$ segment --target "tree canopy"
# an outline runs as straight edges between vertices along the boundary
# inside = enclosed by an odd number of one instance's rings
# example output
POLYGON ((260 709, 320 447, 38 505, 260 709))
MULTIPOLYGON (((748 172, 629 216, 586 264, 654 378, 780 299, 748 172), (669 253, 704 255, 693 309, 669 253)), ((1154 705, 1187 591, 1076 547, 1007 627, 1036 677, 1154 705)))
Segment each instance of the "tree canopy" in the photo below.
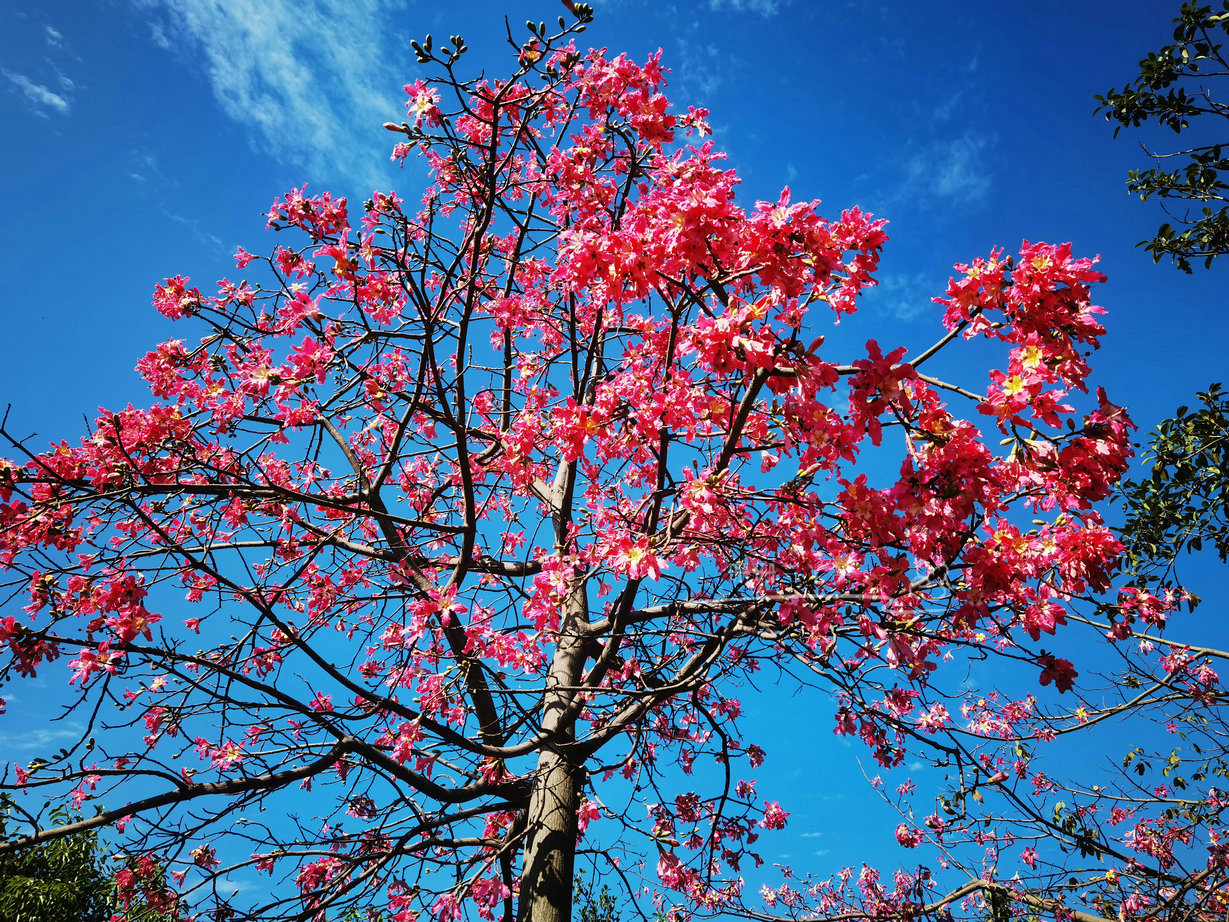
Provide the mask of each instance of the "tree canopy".
POLYGON ((1229 34, 1229 2, 1222 2, 1220 11, 1197 2, 1185 2, 1174 21, 1173 42, 1140 61, 1140 73, 1131 83, 1096 97, 1107 120, 1115 122, 1114 137, 1125 127, 1137 128, 1151 121, 1180 135, 1197 122, 1195 135, 1212 140, 1170 153, 1144 149, 1157 166, 1129 172, 1128 189, 1144 200, 1160 199, 1173 223, 1162 223, 1153 238, 1140 243, 1158 262, 1165 256, 1189 274, 1192 260, 1203 260, 1206 266, 1229 251, 1229 206, 1224 204, 1229 187, 1223 178, 1229 162, 1222 152, 1225 143, 1218 138, 1229 109, 1218 97, 1217 88, 1229 74, 1229 65, 1223 53, 1223 34, 1229 34))
MULTIPOLYGON (((121 908, 250 920, 472 918, 549 922, 571 918, 577 854, 601 856, 612 881, 647 914, 914 918, 1021 908, 1083 918, 1149 919, 1159 904, 1193 915, 1220 910, 1227 874, 1221 801, 1206 772, 1184 773, 1184 798, 1117 785, 1065 786, 1034 762, 1045 743, 1135 713, 1198 716, 1200 739, 1220 742, 1214 652, 1177 644, 1160 635, 1181 596, 1119 581, 1120 543, 1096 511, 1128 467, 1133 425, 1089 367, 1104 331, 1093 292, 1104 276, 1068 245, 1026 241, 1012 254, 993 248, 958 265, 943 292, 933 340, 912 352, 857 309, 887 245, 886 223, 852 206, 835 214, 790 193, 745 207, 700 109, 671 107, 659 54, 641 62, 575 46, 592 12, 569 3, 570 18, 511 35, 508 77, 463 76, 465 39, 413 44, 432 77, 410 82, 393 158, 423 157, 431 183, 413 202, 379 191, 361 205, 298 188, 273 201, 267 225, 280 236, 266 257, 236 252, 237 275, 208 295, 179 274, 156 286, 153 306, 194 333, 158 345, 138 363, 153 402, 102 413, 80 441, 33 447, 0 426, 14 459, 0 465, 0 565, 10 600, 0 627, 4 682, 61 676, 85 731, 56 756, 6 767, 0 786, 17 798, 71 801, 80 816, 0 843, 1 856, 106 827, 124 837, 128 859, 116 880, 121 908), (937 807, 872 782, 901 812, 895 843, 936 851, 938 862, 803 881, 787 868, 756 892, 744 883, 764 862, 761 840, 789 823, 788 791, 766 791, 756 775, 770 751, 743 706, 762 687, 811 697, 820 735, 859 740, 885 773, 923 757, 948 773, 937 807), (1099 687, 1062 646, 1073 631, 1091 633, 1119 664, 1099 687), (1003 688, 970 689, 968 676, 987 663, 1003 688), (268 882, 235 895, 225 884, 240 874, 268 882)), ((1131 771, 1157 764, 1140 749, 1131 771)))
POLYGON ((1229 397, 1220 384, 1214 384, 1196 396, 1201 405, 1196 408, 1179 407, 1174 417, 1161 422, 1150 440, 1144 460, 1151 463, 1150 477, 1125 485, 1124 502, 1127 518, 1123 533, 1129 565, 1160 580, 1171 579, 1174 562, 1182 550, 1201 551, 1206 539, 1223 562, 1229 559, 1229 521, 1225 520, 1229 506, 1229 397))
MULTIPOLYGON (((109 869, 101 859, 97 831, 91 830, 55 839, 23 851, 0 855, 0 922, 59 922, 70 919, 82 922, 106 922, 111 916, 112 881, 109 869)), ((12 836, 7 815, 0 815, 0 839, 12 836)), ((67 811, 62 809, 52 814, 52 820, 67 821, 67 811)))

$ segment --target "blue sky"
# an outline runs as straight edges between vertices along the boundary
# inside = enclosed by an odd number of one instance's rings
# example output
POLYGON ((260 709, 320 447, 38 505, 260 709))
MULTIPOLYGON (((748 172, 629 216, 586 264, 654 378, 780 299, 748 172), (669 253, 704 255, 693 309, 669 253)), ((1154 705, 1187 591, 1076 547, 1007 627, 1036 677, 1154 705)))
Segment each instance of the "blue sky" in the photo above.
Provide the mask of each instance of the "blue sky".
MULTIPOLYGON (((986 3, 771 0, 598 0, 589 42, 641 58, 661 47, 676 104, 708 106, 718 143, 743 178, 742 200, 775 199, 786 183, 798 198, 822 198, 833 213, 855 204, 891 221, 879 285, 863 308, 882 323, 881 343, 921 349, 935 339, 939 313, 929 300, 942 292, 953 264, 1028 240, 1073 241, 1078 255, 1100 254, 1110 281, 1098 291, 1110 332, 1094 367, 1116 403, 1125 403, 1144 432, 1207 384, 1226 377, 1226 265, 1188 277, 1133 247, 1163 220, 1156 209, 1126 194, 1126 170, 1145 164, 1137 139, 1168 143, 1166 136, 1126 134, 1115 142, 1109 125, 1092 115, 1095 94, 1128 81, 1140 57, 1167 41, 1179 1, 986 3)), ((401 170, 387 160, 393 137, 379 126, 403 115, 401 85, 418 76, 408 40, 461 32, 472 48, 468 66, 502 68, 503 15, 519 30, 525 18, 553 20, 562 11, 557 0, 475 0, 453 6, 416 0, 51 0, 0 8, 0 114, 8 140, 0 149, 6 215, 0 225, 7 280, 0 296, 6 354, 0 365, 0 405, 13 404, 9 428, 38 442, 80 436, 82 415, 146 399, 132 366, 158 340, 191 334, 171 327, 149 307, 152 287, 167 275, 186 274, 203 287, 233 271, 236 245, 259 253, 273 247, 261 215, 275 196, 304 183, 361 201, 376 186, 414 197, 425 181, 416 164, 401 170)), ((850 862, 880 831, 840 831, 861 791, 847 782, 853 754, 837 752, 827 712, 813 728, 800 703, 778 728, 781 782, 809 779, 777 857, 797 864, 850 862)), ((1194 571, 1193 580, 1214 609, 1213 575, 1194 571)), ((13 735, 0 735, 0 749, 18 745, 13 735)))
MULTIPOLYGON (((1219 371, 1223 267, 1189 278, 1152 263, 1134 244, 1154 230, 1160 215, 1125 193, 1125 171, 1143 162, 1133 136, 1113 141, 1108 124, 1092 115, 1094 94, 1126 81, 1142 54, 1167 39, 1175 4, 1169 2, 989 4, 697 0, 691 3, 599 1, 591 42, 640 56, 662 47, 676 102, 709 106, 717 138, 744 180, 744 200, 774 199, 787 182, 797 197, 820 197, 835 211, 855 203, 892 221, 879 289, 868 302, 899 341, 918 348, 936 328, 930 298, 941 292, 953 263, 1027 239, 1073 240, 1079 253, 1100 255, 1111 282, 1100 291, 1112 334, 1096 368, 1142 423, 1160 419, 1219 371)), ((0 231, 11 269, 1 305, 9 342, 31 343, 0 370, 0 402, 14 402, 16 419, 50 437, 96 406, 135 399, 133 360, 166 331, 147 304, 158 279, 178 272, 207 283, 232 271, 234 248, 264 246, 262 210, 291 184, 363 198, 377 185, 413 192, 424 182, 416 164, 400 171, 387 161, 390 137, 379 124, 402 115, 400 85, 417 74, 407 42, 428 32, 466 35, 473 67, 498 60, 505 12, 514 25, 561 12, 555 0, 469 2, 455 12, 417 0, 329 3, 172 0, 12 4, 0 12, 0 107, 9 139, 0 155, 8 209, 0 231)))

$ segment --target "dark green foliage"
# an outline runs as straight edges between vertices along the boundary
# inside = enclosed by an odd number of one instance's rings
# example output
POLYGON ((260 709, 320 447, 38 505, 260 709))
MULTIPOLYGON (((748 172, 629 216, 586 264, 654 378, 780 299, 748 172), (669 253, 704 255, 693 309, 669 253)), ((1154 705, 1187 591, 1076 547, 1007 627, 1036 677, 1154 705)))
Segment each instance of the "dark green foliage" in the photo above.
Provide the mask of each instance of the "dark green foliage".
MULTIPOLYGON (((42 845, 0 857, 0 922, 104 922, 111 917, 111 879, 100 867, 99 843, 95 832, 86 832, 57 839, 42 845)), ((9 833, 0 814, 0 838, 9 833)))
MULTIPOLYGON (((574 922, 622 922, 620 905, 615 893, 606 883, 602 883, 599 888, 596 878, 591 882, 583 872, 579 872, 574 880, 573 897, 574 922)), ((658 909, 648 922, 671 922, 672 916, 669 911, 658 909)), ((629 913, 634 920, 646 920, 645 916, 633 909, 629 913)))
POLYGON ((1193 411, 1181 406, 1174 417, 1159 424, 1143 459, 1152 463, 1151 477, 1137 482, 1127 482, 1120 489, 1127 517, 1121 536, 1126 548, 1126 564, 1131 573, 1167 586, 1175 557, 1184 549, 1195 551, 1214 547, 1223 562, 1229 558, 1229 397, 1218 383, 1196 396, 1202 405, 1193 411))
POLYGON ((574 906, 577 922, 621 922, 617 902, 609 887, 603 884, 597 893, 596 885, 588 883, 582 874, 577 876, 574 891, 574 906))
MULTIPOLYGON (((1229 0, 1222 0, 1220 12, 1213 12, 1213 7, 1187 1, 1174 21, 1174 41, 1140 61, 1140 76, 1121 90, 1113 89, 1096 98, 1107 120, 1116 122, 1115 137, 1124 126, 1135 128, 1151 120, 1180 134, 1189 128, 1192 120, 1204 115, 1212 118, 1213 125, 1204 120, 1200 124, 1218 134, 1217 118, 1229 120, 1229 107, 1215 99, 1218 82, 1229 76, 1229 68, 1220 42, 1229 32, 1229 0)), ((1173 222, 1161 225, 1152 239, 1139 242, 1158 260, 1167 255, 1185 272, 1191 273, 1191 260, 1203 259, 1206 267, 1229 250, 1229 206, 1225 205, 1229 188, 1224 178, 1229 158, 1222 155, 1222 147, 1229 146, 1229 139, 1166 153, 1148 152, 1158 164, 1151 169, 1129 171, 1128 188, 1143 199, 1161 199, 1173 222), (1179 205, 1170 211, 1172 200, 1179 205)))

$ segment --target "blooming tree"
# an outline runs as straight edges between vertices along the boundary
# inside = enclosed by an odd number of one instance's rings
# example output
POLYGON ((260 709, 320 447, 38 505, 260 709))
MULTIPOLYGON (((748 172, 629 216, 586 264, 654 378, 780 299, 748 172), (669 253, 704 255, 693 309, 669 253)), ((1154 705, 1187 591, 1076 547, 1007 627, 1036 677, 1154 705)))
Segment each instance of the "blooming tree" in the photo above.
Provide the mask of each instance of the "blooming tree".
MULTIPOLYGON (((755 786, 765 750, 743 731, 740 700, 759 673, 835 696, 835 733, 859 737, 887 769, 919 750, 959 764, 964 793, 1002 783, 1013 767, 976 749, 987 740, 1034 738, 1041 721, 1032 690, 1071 691, 1077 665, 1035 645, 1063 628, 1075 599, 1109 590, 1119 544, 1090 507, 1107 496, 1129 460, 1129 419, 1099 388, 1090 399, 1088 357, 1103 332, 1089 289, 1103 277, 1067 246, 1028 243, 963 264, 939 300, 945 333, 917 354, 875 340, 836 356, 818 331, 855 313, 886 243, 885 224, 854 208, 825 218, 818 201, 735 203, 736 176, 708 141, 704 109, 672 110, 657 55, 642 64, 573 45, 591 12, 580 4, 556 32, 532 23, 509 80, 462 79, 463 39, 414 46, 438 76, 411 84, 394 158, 425 157, 432 181, 418 203, 378 191, 361 208, 298 188, 272 204, 268 227, 285 233, 268 258, 237 252, 238 269, 265 281, 222 281, 211 296, 177 275, 155 289, 159 312, 203 329, 203 339, 165 341, 138 363, 157 403, 102 414, 82 442, 35 450, 10 437, 14 460, 0 467, 0 564, 14 599, 0 625, 4 680, 63 676, 89 729, 58 757, 6 768, 2 789, 71 799, 81 819, 0 846, 5 851, 79 831, 114 826, 129 842, 119 899, 179 914, 208 906, 218 918, 336 918, 353 908, 376 918, 567 920, 577 850, 612 849, 611 870, 633 889, 655 886, 679 912, 749 911, 740 876, 762 834, 786 826, 789 807, 755 786), (988 656, 1025 667, 1028 687, 1018 697, 967 702, 937 691, 946 663, 988 656), (1000 367, 955 383, 930 372, 971 339, 1000 367), (245 871, 271 874, 270 896, 241 906, 225 883, 245 871)), ((838 884, 768 892, 769 904, 812 900, 817 911, 878 902, 880 915, 949 911, 921 874, 899 878, 895 891, 838 884)), ((1141 592, 1114 606, 1121 632, 1162 622, 1172 601, 1141 592)), ((939 820, 897 830, 905 846, 934 837, 939 820)))

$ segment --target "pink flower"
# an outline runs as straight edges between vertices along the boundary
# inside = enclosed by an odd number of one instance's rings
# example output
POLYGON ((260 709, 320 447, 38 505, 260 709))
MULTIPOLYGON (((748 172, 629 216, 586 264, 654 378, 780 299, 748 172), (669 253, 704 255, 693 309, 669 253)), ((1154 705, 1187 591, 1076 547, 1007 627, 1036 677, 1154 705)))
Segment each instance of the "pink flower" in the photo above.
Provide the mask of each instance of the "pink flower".
POLYGON ((768 829, 781 829, 785 827, 788 819, 789 814, 782 809, 778 802, 766 802, 763 819, 759 821, 758 825, 763 828, 768 829))
POLYGON ((430 908, 438 922, 454 922, 461 919, 463 914, 460 898, 456 894, 449 892, 439 896, 430 908))
POLYGON ((406 103, 407 112, 414 118, 415 127, 420 126, 424 121, 429 125, 434 126, 440 123, 441 113, 439 108, 440 96, 439 92, 427 86, 425 81, 419 80, 404 86, 404 90, 409 98, 406 103))
POLYGON ((243 761, 243 745, 228 740, 220 747, 209 751, 212 767, 223 771, 243 761))
POLYGON ((946 707, 941 703, 936 703, 918 718, 918 725, 928 734, 933 734, 941 730, 950 724, 950 715, 946 707))
POLYGON ((630 579, 640 579, 649 578, 658 581, 661 577, 661 565, 657 556, 651 548, 647 537, 642 537, 633 542, 628 534, 620 534, 611 545, 610 566, 618 573, 625 575, 630 579))
POLYGON ((921 844, 924 838, 924 834, 920 829, 912 828, 904 823, 902 823, 897 826, 895 834, 899 844, 907 848, 914 848, 921 844))
POLYGON ((667 887, 677 889, 683 876, 683 868, 677 856, 672 852, 661 851, 659 855, 656 871, 659 878, 667 887))
POLYGON ((103 672, 113 676, 116 672, 119 664, 125 654, 121 651, 114 651, 110 649, 110 642, 104 641, 99 644, 97 650, 82 649, 77 659, 70 661, 68 665, 75 670, 69 684, 79 680, 84 685, 94 673, 103 672))
POLYGON ((1078 675, 1071 662, 1065 659, 1059 659, 1043 651, 1036 661, 1044 668, 1040 677, 1040 684, 1047 687, 1052 681, 1057 689, 1061 694, 1072 689, 1074 680, 1078 675))
POLYGON ((413 145, 403 142, 394 145, 390 160, 399 162, 403 169, 404 163, 413 149, 413 145))
POLYGON ((211 846, 202 845, 190 851, 190 855, 196 865, 207 870, 217 867, 220 863, 216 856, 215 851, 211 846))
POLYGON ((578 813, 578 833, 583 835, 587 829, 588 825, 593 821, 601 817, 601 809, 596 802, 586 799, 580 806, 578 813))

